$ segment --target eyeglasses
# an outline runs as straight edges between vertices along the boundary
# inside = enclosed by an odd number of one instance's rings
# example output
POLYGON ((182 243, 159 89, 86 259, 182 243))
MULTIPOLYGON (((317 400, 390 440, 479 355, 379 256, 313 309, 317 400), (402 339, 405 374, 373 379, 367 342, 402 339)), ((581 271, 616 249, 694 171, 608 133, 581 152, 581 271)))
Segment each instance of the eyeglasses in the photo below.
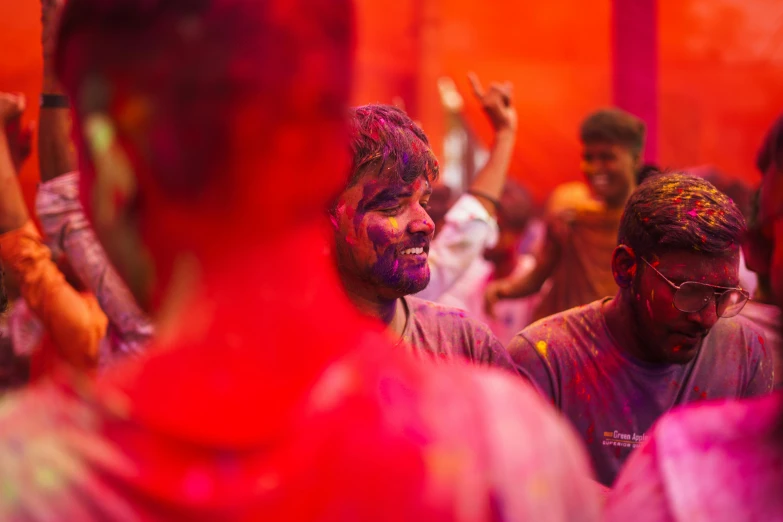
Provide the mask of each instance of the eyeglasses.
POLYGON ((696 313, 702 310, 715 299, 717 316, 725 318, 736 316, 743 308, 749 299, 749 294, 741 288, 723 287, 690 281, 677 285, 671 281, 646 260, 642 258, 647 265, 651 268, 675 290, 673 301, 674 306, 680 311, 686 313, 696 313))

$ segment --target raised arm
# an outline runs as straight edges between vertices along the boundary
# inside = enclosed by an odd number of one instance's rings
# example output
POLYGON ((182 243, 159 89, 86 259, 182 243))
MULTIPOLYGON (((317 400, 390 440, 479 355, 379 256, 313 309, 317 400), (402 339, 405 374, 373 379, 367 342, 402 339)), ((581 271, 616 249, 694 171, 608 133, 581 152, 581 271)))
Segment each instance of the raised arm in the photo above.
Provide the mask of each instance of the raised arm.
POLYGON ((494 317, 494 306, 499 300, 521 298, 530 296, 540 291, 544 284, 552 275, 560 260, 561 250, 559 244, 553 238, 553 234, 548 233, 542 249, 536 256, 536 261, 534 269, 519 279, 510 278, 500 279, 489 283, 485 291, 484 302, 485 311, 490 317, 494 317))
POLYGON ((15 140, 20 136, 22 140, 30 138, 28 132, 16 135, 5 130, 8 123, 13 127, 25 108, 25 99, 21 96, 4 93, 0 95, 0 176, 0 255, 7 270, 12 271, 20 283, 21 293, 30 308, 42 321, 61 357, 74 366, 81 369, 92 369, 97 361, 98 346, 106 331, 107 320, 92 300, 81 295, 69 285, 51 259, 49 250, 43 243, 40 235, 29 218, 15 170, 13 158, 19 155, 18 151, 25 148, 15 140))
POLYGON ((67 104, 67 99, 56 77, 54 70, 53 58, 57 26, 63 2, 59 0, 41 0, 42 16, 43 83, 42 88, 43 95, 39 119, 38 142, 38 153, 41 181, 46 182, 60 175, 75 171, 77 167, 76 155, 70 139, 71 119, 67 104))
POLYGON ((39 160, 42 182, 36 200, 36 210, 44 231, 64 252, 79 279, 96 297, 101 308, 108 317, 112 336, 111 353, 101 354, 102 361, 109 362, 114 356, 139 352, 153 334, 152 322, 139 308, 130 291, 114 269, 88 222, 79 200, 78 179, 74 149, 70 138, 71 118, 59 85, 53 71, 52 58, 53 39, 61 7, 59 0, 42 0, 42 28, 44 92, 51 97, 47 106, 45 97, 39 120, 39 160))
POLYGON ((487 90, 483 88, 477 76, 471 72, 469 79, 475 96, 481 104, 485 114, 493 128, 494 134, 493 143, 488 160, 471 183, 468 192, 477 197, 491 215, 496 215, 496 205, 501 196, 504 187, 515 145, 518 120, 517 112, 512 100, 512 85, 508 81, 502 84, 492 83, 487 90))
MULTIPOLYGON (((497 239, 497 226, 494 218, 496 214, 498 201, 504 187, 516 137, 517 114, 512 101, 510 84, 493 84, 485 91, 475 75, 469 75, 473 90, 495 132, 494 142, 487 163, 479 172, 471 184, 467 194, 461 196, 447 214, 444 225, 430 246, 429 260, 431 276, 429 286, 418 295, 425 299, 436 300, 452 286, 481 254, 485 248, 494 244, 497 239)), ((451 82, 450 91, 443 94, 459 97, 451 82)))

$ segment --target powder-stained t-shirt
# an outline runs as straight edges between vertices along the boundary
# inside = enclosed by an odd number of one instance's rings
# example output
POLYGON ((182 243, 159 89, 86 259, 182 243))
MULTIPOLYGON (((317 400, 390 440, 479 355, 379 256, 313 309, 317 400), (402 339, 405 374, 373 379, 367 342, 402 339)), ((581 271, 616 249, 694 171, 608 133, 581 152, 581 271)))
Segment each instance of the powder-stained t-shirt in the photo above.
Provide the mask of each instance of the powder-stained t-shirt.
MULTIPOLYGON (((123 372, 110 375, 97 391, 91 382, 66 387, 46 382, 6 399, 0 412, 0 487, 0 520, 25 521, 56 520, 80 521, 263 520, 294 522, 384 522, 507 521, 598 522, 600 491, 592 481, 587 457, 571 427, 519 378, 486 368, 470 368, 467 364, 437 365, 428 360, 415 361, 374 336, 363 335, 358 348, 324 366, 321 376, 296 395, 293 409, 263 403, 264 416, 249 410, 255 397, 273 397, 280 384, 272 379, 256 379, 258 372, 240 350, 255 350, 259 343, 229 347, 217 345, 150 351, 165 356, 123 361, 123 372), (219 411, 186 404, 176 415, 160 405, 169 381, 154 376, 171 374, 169 368, 195 368, 186 385, 227 382, 218 397, 235 398, 219 411), (191 427, 207 414, 220 435, 209 437, 191 427), (224 375, 239 376, 225 382, 224 375)), ((331 339, 321 336, 328 349, 331 339)))
POLYGON ((609 332, 602 310, 605 299, 539 321, 520 332, 510 344, 508 350, 519 372, 527 377, 573 424, 586 443, 599 479, 605 485, 611 485, 620 468, 633 449, 646 439, 648 430, 658 418, 673 407, 706 399, 751 397, 771 392, 773 385, 772 356, 760 340, 759 336, 743 318, 720 319, 703 340, 695 358, 687 364, 660 365, 647 363, 631 357, 618 347, 609 332))
POLYGON ((407 295, 403 298, 408 314, 408 319, 402 334, 402 342, 417 355, 426 353, 444 360, 464 359, 480 365, 489 365, 504 368, 514 372, 514 366, 508 354, 503 346, 491 331, 488 326, 472 319, 462 310, 444 306, 407 295))
POLYGON ((632 520, 636 522, 704 522, 781 521, 783 517, 783 447, 780 438, 780 425, 783 412, 783 393, 778 393, 746 401, 725 401, 704 403, 667 414, 654 427, 647 442, 632 455, 608 498, 605 520, 612 522, 632 520))

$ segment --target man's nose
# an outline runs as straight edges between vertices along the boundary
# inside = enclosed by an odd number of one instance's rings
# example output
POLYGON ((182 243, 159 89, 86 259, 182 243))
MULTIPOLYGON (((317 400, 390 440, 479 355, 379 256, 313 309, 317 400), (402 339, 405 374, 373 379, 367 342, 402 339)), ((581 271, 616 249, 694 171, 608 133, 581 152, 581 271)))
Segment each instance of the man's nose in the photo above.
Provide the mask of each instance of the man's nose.
POLYGON ((688 314, 688 320, 693 323, 698 324, 700 328, 706 331, 712 328, 716 323, 719 318, 717 314, 717 307, 715 298, 712 298, 704 308, 698 312, 688 314))
POLYGON ((408 228, 411 233, 421 233, 427 235, 431 235, 434 233, 435 225, 431 218, 424 208, 417 204, 417 208, 408 228))

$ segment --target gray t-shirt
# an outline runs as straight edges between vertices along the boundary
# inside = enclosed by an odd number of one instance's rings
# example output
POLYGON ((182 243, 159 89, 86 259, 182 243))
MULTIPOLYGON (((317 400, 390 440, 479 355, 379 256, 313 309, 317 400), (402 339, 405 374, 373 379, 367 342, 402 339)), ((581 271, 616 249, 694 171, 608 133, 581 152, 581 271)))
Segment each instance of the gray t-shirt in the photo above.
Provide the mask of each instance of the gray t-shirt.
POLYGON ((500 367, 516 373, 510 357, 503 346, 491 331, 488 326, 470 318, 465 311, 441 305, 411 296, 405 296, 403 300, 408 312, 408 319, 402 334, 402 340, 416 355, 427 354, 443 360, 465 359, 476 364, 500 367))
POLYGON ((742 318, 720 319, 703 340, 696 357, 685 365, 658 365, 636 360, 620 350, 609 333, 601 308, 608 298, 540 320, 522 331, 511 341, 508 350, 519 372, 527 377, 571 421, 585 441, 592 458, 599 481, 610 486, 623 463, 635 447, 646 438, 646 432, 661 415, 673 407, 705 399, 751 397, 771 392, 773 384, 772 356, 759 340, 759 335, 742 318))

